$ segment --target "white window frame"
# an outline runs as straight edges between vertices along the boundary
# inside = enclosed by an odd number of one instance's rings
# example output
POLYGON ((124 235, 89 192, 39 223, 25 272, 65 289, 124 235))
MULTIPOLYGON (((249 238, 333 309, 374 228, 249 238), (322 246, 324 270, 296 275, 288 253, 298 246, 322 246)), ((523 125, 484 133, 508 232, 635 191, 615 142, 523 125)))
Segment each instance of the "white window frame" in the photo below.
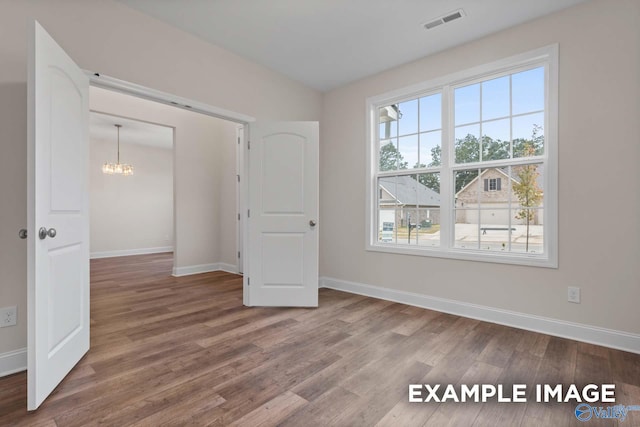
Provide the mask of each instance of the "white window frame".
POLYGON ((498 178, 489 178, 488 185, 488 190, 486 191, 493 192, 497 191, 497 182, 498 178), (492 189, 492 185, 493 183, 493 187, 492 189))
MULTIPOLYGON (((367 131, 366 140, 366 231, 367 229, 365 250, 380 252, 454 259, 554 268, 558 267, 558 60, 559 47, 557 43, 466 70, 368 98, 366 102, 367 131), (378 242, 377 184, 379 153, 377 145, 379 132, 377 115, 380 107, 442 92, 442 134, 441 167, 428 169, 435 171, 440 168, 441 219, 441 247, 418 247, 398 244, 391 245, 378 242), (486 168, 504 163, 510 165, 530 163, 541 159, 545 163, 545 171, 543 178, 544 204, 544 248, 542 254, 520 253, 506 253, 454 248, 454 214, 453 175, 456 170, 474 168, 486 168), (545 66, 545 139, 544 154, 533 159, 521 158, 462 164, 453 164, 454 144, 450 143, 450 136, 454 128, 452 94, 454 88, 518 72, 537 66, 545 66)), ((424 171, 419 168, 416 173, 424 171)), ((383 174, 393 174, 389 171, 383 174)))

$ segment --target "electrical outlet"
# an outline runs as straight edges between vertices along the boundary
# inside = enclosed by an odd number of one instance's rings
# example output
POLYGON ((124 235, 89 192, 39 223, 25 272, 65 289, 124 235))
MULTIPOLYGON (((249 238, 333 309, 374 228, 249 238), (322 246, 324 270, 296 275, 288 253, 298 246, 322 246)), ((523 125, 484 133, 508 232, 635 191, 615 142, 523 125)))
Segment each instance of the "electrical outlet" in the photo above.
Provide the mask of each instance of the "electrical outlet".
POLYGON ((575 287, 569 286, 568 289, 568 301, 574 303, 580 303, 580 289, 579 287, 575 287))
POLYGON ((0 308, 0 327, 5 327, 12 326, 16 325, 17 321, 17 306, 8 307, 0 308))

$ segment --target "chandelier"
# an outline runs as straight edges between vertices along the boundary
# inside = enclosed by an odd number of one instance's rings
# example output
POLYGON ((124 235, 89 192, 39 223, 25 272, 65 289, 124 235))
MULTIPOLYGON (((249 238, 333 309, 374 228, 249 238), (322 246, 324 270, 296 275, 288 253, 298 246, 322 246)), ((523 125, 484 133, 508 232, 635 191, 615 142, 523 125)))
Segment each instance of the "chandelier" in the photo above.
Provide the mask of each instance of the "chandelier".
POLYGON ((124 175, 126 176, 133 175, 133 166, 129 164, 120 164, 120 129, 123 125, 115 124, 115 126, 117 129, 117 163, 105 162, 101 169, 103 173, 112 175, 113 174, 124 175))

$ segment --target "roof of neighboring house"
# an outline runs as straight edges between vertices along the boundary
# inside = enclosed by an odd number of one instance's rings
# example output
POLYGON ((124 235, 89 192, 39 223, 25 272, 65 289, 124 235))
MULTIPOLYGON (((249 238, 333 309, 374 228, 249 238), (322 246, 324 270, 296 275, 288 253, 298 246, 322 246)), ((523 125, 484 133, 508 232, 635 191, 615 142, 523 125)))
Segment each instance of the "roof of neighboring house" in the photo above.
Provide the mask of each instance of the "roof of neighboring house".
POLYGON ((384 177, 379 179, 379 185, 394 198, 396 202, 402 205, 407 205, 416 206, 416 201, 418 206, 440 207, 440 194, 417 181, 417 180, 410 176, 393 176, 391 177, 384 177))
MULTIPOLYGON (((510 179, 515 182, 519 182, 517 174, 517 167, 511 167, 511 177, 507 174, 508 168, 488 168, 483 170, 480 176, 481 177, 486 173, 491 170, 495 170, 501 174, 505 177, 510 179)), ((544 164, 538 164, 538 172, 539 174, 536 180, 539 188, 543 189, 543 184, 544 164)), ((456 193, 456 197, 463 192, 477 181, 479 177, 476 177, 456 193)))

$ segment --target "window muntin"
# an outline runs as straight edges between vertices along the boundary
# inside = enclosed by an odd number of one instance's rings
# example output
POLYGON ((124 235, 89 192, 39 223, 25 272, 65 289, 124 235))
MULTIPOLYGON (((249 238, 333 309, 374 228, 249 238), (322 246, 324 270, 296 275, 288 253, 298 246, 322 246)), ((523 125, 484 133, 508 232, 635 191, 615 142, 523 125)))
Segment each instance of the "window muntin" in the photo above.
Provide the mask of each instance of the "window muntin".
MULTIPOLYGON (((409 150, 409 144, 398 147, 393 169, 378 164, 376 176, 382 177, 414 175, 414 179, 421 173, 436 172, 432 177, 440 194, 441 205, 438 209, 438 237, 432 236, 431 246, 422 246, 426 239, 418 227, 409 230, 401 230, 421 214, 419 206, 413 205, 413 211, 395 206, 394 229, 396 236, 393 242, 381 242, 382 225, 378 224, 370 249, 395 252, 546 266, 555 266, 557 251, 549 251, 548 245, 556 241, 557 214, 554 206, 544 203, 547 191, 553 197, 557 192, 555 159, 549 160, 549 141, 546 129, 556 130, 554 113, 557 109, 557 75, 550 84, 550 69, 557 73, 555 60, 547 53, 538 57, 538 62, 522 60, 528 64, 515 66, 502 60, 500 66, 473 76, 469 73, 466 77, 468 83, 447 84, 446 79, 440 79, 438 84, 422 86, 429 95, 401 98, 400 90, 392 94, 393 101, 382 101, 377 105, 396 106, 403 117, 402 108, 411 108, 406 119, 388 139, 406 137, 417 128, 418 138, 417 149, 409 150), (518 168, 535 165, 539 176, 534 180, 541 196, 537 202, 522 202, 514 192, 518 181, 515 175, 518 168), (474 180, 479 189, 476 203, 471 205, 457 197, 460 190, 474 180), (483 196, 485 178, 491 189, 483 196), (549 111, 549 92, 553 90, 551 107, 549 111), (496 173, 502 175, 489 178, 482 176, 496 173), (488 199, 500 195, 500 200, 488 199), (548 120, 553 120, 551 129, 548 120)), ((391 132, 395 128, 392 122, 387 126, 391 132)), ((373 213, 375 220, 380 219, 378 211, 373 213)), ((421 93, 413 87, 410 93, 421 93)), ((553 55, 553 48, 545 48, 553 55)), ((462 72, 455 78, 460 81, 462 72)))

